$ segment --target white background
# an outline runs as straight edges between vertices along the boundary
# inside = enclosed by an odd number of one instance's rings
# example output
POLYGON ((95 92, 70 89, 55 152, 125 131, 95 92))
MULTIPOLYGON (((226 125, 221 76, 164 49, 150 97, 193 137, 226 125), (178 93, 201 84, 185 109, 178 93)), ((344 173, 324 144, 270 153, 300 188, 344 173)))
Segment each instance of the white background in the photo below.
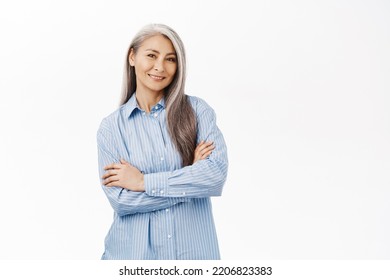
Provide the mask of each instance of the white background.
POLYGON ((0 259, 99 259, 103 251, 103 241, 112 221, 112 210, 100 186, 97 169, 96 131, 102 118, 116 109, 119 102, 125 52, 134 34, 145 24, 155 22, 169 24, 181 35, 186 47, 189 65, 186 93, 203 98, 216 110, 219 126, 227 141, 230 162, 229 175, 222 197, 213 199, 214 213, 223 259, 390 259, 390 112, 390 2, 384 0, 266 1, 48 1, 10 1, 0 4, 0 164, 1 184, 0 207, 0 259))

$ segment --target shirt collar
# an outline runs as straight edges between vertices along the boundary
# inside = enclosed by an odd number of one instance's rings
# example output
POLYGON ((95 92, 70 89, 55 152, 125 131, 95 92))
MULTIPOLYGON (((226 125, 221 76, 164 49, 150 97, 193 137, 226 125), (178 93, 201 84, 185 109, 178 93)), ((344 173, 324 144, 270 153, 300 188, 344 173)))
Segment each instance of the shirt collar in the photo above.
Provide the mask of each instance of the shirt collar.
MULTIPOLYGON (((131 116, 135 109, 137 109, 141 111, 143 111, 139 106, 137 101, 136 99, 136 95, 137 94, 133 93, 129 100, 125 103, 123 110, 124 114, 129 117, 131 116)), ((158 103, 154 105, 151 109, 151 113, 152 112, 162 109, 160 108, 165 108, 165 96, 163 96, 158 103)))
POLYGON ((138 109, 138 105, 136 101, 135 93, 133 93, 129 100, 125 103, 123 109, 123 114, 124 112, 125 116, 130 117, 130 116, 137 107, 138 109))

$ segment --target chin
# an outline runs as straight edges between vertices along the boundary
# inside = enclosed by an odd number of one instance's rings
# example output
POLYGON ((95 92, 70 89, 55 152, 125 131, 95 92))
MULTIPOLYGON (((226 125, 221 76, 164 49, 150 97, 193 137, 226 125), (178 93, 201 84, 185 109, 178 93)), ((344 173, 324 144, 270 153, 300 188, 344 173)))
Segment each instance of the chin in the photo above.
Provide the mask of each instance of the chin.
POLYGON ((157 92, 164 91, 164 89, 168 86, 161 86, 155 87, 151 86, 150 88, 149 86, 150 90, 157 92))

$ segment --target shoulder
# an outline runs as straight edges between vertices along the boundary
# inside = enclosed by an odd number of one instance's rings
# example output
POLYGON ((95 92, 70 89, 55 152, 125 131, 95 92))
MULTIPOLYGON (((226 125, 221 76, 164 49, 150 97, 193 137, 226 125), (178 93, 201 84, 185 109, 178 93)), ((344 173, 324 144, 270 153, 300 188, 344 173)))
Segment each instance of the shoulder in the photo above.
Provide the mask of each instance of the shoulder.
POLYGON ((204 114, 209 114, 214 115, 214 111, 212 107, 204 100, 201 98, 200 97, 187 95, 187 98, 193 109, 197 117, 204 114))
POLYGON ((123 110, 125 105, 121 105, 121 106, 111 113, 103 118, 99 126, 98 130, 98 134, 101 133, 111 133, 116 125, 117 127, 118 121, 123 113, 123 110))

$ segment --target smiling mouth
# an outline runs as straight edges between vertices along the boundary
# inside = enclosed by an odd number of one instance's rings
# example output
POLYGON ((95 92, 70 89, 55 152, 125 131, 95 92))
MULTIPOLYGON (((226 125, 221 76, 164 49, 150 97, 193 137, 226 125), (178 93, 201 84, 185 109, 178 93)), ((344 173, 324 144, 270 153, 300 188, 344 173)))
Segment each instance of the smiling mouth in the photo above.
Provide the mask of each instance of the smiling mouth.
POLYGON ((153 80, 160 81, 164 79, 165 79, 165 77, 152 75, 153 74, 148 74, 153 80))

